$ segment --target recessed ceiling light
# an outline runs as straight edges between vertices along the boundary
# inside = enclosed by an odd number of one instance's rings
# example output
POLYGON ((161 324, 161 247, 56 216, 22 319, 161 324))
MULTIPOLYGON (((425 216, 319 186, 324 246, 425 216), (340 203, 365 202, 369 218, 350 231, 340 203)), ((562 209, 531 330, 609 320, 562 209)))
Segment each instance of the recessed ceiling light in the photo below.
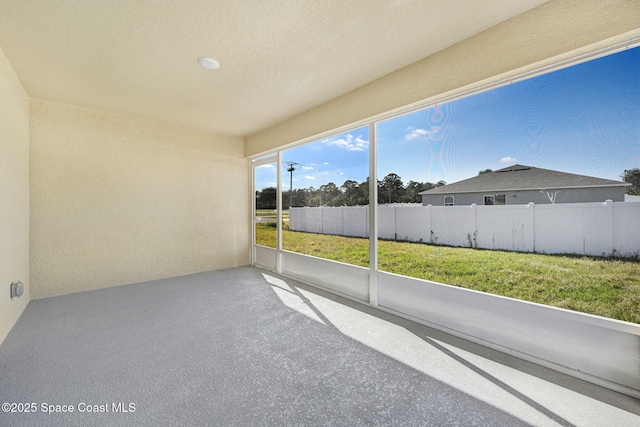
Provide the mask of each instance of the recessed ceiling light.
POLYGON ((198 61, 203 68, 211 70, 219 68, 220 66, 219 62, 214 59, 207 57, 202 57, 198 58, 198 61))

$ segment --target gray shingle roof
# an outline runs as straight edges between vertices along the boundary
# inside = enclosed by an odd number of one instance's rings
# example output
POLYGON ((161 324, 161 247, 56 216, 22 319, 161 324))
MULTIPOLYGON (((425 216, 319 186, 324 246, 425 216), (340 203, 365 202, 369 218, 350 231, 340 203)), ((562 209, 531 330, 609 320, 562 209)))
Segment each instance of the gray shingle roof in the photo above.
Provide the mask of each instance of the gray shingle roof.
POLYGON ((512 190, 576 188, 627 186, 632 185, 624 182, 568 173, 517 164, 498 170, 478 175, 478 176, 421 192, 420 194, 448 194, 459 193, 505 191, 512 190))

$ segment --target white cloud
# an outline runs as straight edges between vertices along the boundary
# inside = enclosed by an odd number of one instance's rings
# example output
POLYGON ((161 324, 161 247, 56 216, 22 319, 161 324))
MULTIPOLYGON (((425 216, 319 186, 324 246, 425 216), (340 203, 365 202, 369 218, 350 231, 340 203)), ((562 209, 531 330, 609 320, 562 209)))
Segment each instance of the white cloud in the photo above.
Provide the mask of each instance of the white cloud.
POLYGON ((343 138, 326 140, 326 143, 331 146, 345 149, 348 151, 363 151, 367 150, 369 145, 369 141, 364 139, 360 137, 355 137, 350 134, 343 138))
POLYGON ((271 163, 267 164, 265 164, 263 165, 257 166, 257 168, 264 168, 271 169, 275 168, 275 165, 271 163))
POLYGON ((304 170, 313 170, 315 169, 311 166, 302 166, 301 169, 304 170))
POLYGON ((305 177, 304 178, 308 180, 316 180, 316 177, 314 176, 309 175, 305 175, 305 177))
POLYGON ((411 140, 421 138, 427 136, 430 132, 425 129, 413 129, 410 133, 406 134, 404 138, 406 140, 411 140))
POLYGON ((509 156, 508 156, 500 159, 500 163, 513 163, 517 161, 517 159, 509 156))
POLYGON ((329 166, 329 163, 328 162, 324 162, 325 167, 326 166, 329 166))

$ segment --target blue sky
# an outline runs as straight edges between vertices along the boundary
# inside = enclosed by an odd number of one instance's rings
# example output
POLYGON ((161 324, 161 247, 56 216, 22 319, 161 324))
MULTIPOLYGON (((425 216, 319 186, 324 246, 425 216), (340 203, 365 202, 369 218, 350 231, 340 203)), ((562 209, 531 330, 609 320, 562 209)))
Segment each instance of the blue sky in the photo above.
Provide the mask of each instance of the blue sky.
MULTIPOLYGON (((624 170, 640 166, 640 46, 524 81, 518 82, 441 105, 377 123, 378 159, 378 180, 390 173, 397 173, 405 184, 412 180, 422 182, 435 182, 443 180, 449 183, 476 176, 479 171, 489 168, 495 170, 517 163, 543 168, 616 180, 624 170)), ((294 172, 294 188, 318 187, 331 181, 340 187, 348 178, 362 183, 368 175, 369 128, 365 127, 284 151, 283 161, 298 163, 294 172)), ((266 167, 258 171, 257 188, 275 184, 275 169, 266 167)), ((285 164, 283 190, 289 189, 289 176, 285 164)))

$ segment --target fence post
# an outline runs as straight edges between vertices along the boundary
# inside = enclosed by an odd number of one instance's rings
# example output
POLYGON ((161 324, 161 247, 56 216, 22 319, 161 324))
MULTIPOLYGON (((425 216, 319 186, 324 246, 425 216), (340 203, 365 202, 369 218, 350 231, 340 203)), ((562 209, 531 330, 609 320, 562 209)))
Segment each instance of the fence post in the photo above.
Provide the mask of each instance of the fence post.
POLYGON ((394 227, 393 231, 394 237, 394 241, 397 241, 397 237, 398 233, 397 234, 398 229, 397 220, 397 213, 396 206, 392 204, 393 220, 394 227))
POLYGON ((476 239, 478 226, 477 228, 477 204, 472 202, 471 206, 473 213, 473 230, 471 234, 469 236, 469 243, 471 248, 477 248, 477 241, 476 239))
POLYGON ((366 205, 365 208, 365 212, 366 220, 365 218, 366 223, 365 236, 366 238, 370 238, 370 212, 369 214, 370 205, 366 205))
POLYGON ((301 212, 302 216, 304 219, 304 221, 302 227, 302 231, 307 231, 307 212, 308 210, 305 206, 301 212))
POLYGON ((530 244, 531 252, 536 252, 535 241, 536 243, 535 216, 535 202, 529 202, 527 206, 527 213, 528 211, 527 220, 529 221, 529 225, 527 228, 530 232, 531 236, 530 240, 530 244))
POLYGON ((307 211, 308 213, 308 209, 306 206, 303 211, 302 211, 304 219, 303 229, 306 233, 308 225, 308 220, 307 215, 308 217, 307 211))
POLYGON ((432 234, 432 206, 433 205, 429 204, 426 206, 427 210, 427 242, 429 243, 433 243, 431 238, 432 234))
POLYGON ((614 232, 614 217, 613 202, 610 198, 604 202, 604 204, 606 211, 606 215, 607 219, 605 225, 607 227, 606 232, 609 237, 608 241, 610 249, 609 254, 615 256, 616 252, 614 232))

